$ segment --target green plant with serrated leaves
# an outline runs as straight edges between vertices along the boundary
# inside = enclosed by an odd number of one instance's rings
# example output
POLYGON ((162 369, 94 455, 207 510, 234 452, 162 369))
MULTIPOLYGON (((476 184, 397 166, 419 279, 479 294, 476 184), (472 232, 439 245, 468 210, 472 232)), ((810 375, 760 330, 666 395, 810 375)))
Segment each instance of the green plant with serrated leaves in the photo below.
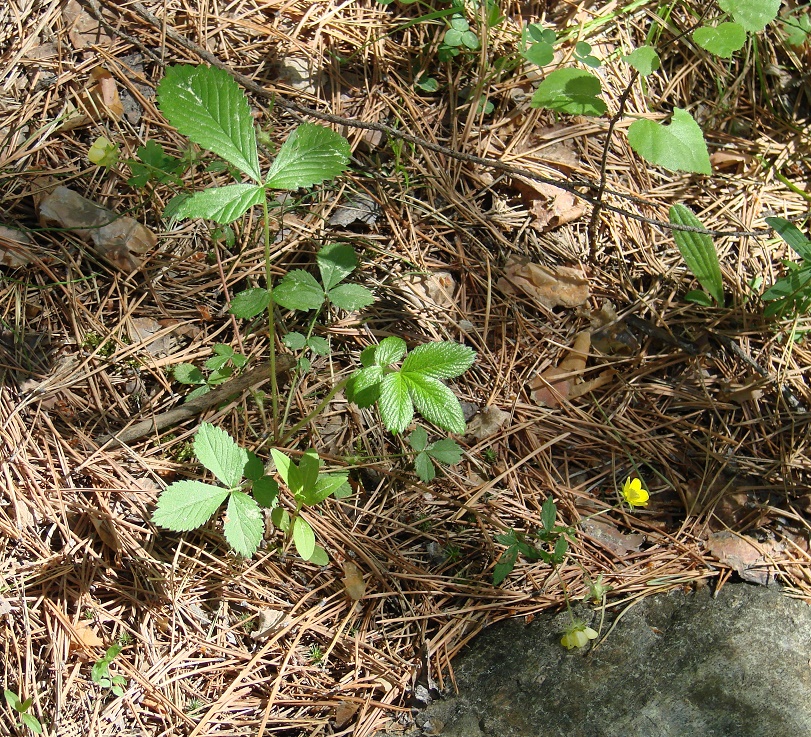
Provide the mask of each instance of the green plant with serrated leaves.
POLYGON ((377 404, 381 419, 385 427, 395 435, 402 433, 413 420, 415 407, 426 420, 451 433, 463 433, 466 427, 463 412, 458 399, 442 381, 458 377, 473 365, 477 354, 468 347, 448 341, 423 344, 408 352, 406 343, 400 338, 392 336, 363 351, 360 358, 363 367, 352 376, 347 386, 347 397, 362 409, 377 404), (401 362, 399 369, 393 365, 401 362))
MULTIPOLYGON (((680 230, 673 230, 673 237, 685 262, 706 291, 693 290, 684 296, 686 300, 709 306, 714 303, 720 306, 724 305, 723 281, 717 252, 711 236, 705 233, 680 230)), ((685 205, 677 204, 670 208, 669 219, 672 224, 704 229, 703 223, 685 205)))
POLYGON ((30 697, 24 700, 15 692, 10 689, 5 689, 4 694, 5 700, 8 707, 16 716, 19 720, 16 725, 27 729, 36 734, 42 734, 43 730, 41 722, 32 714, 29 711, 33 703, 33 698, 30 697))
POLYGON ((764 310, 764 316, 784 318, 790 316, 804 316, 811 308, 811 241, 793 224, 783 218, 770 217, 765 220, 800 258, 800 262, 785 260, 781 261, 788 272, 763 293, 762 300, 768 303, 764 310))
POLYGON ((178 364, 173 368, 172 373, 175 380, 183 384, 195 386, 197 387, 187 394, 184 401, 188 402, 209 392, 212 388, 225 382, 232 377, 235 371, 244 367, 248 363, 248 358, 242 354, 237 353, 229 346, 225 344, 215 344, 212 348, 214 355, 205 361, 204 367, 209 373, 205 374, 202 370, 192 364, 186 363, 178 364))
POLYGON ((553 567, 561 565, 565 560, 569 547, 569 540, 575 541, 575 531, 570 527, 556 525, 557 507, 551 495, 543 503, 541 513, 541 527, 533 536, 510 529, 508 533, 494 536, 497 542, 506 546, 494 568, 493 577, 493 584, 498 587, 512 571, 520 554, 530 561, 540 560, 553 567))
POLYGON ((185 480, 172 483, 161 494, 152 517, 153 524, 175 531, 191 531, 208 522, 227 500, 227 507, 223 529, 226 540, 234 551, 245 557, 251 557, 259 547, 265 527, 261 508, 271 509, 271 520, 293 542, 302 558, 320 565, 326 564, 326 552, 316 544, 312 527, 299 515, 302 507, 318 505, 331 495, 342 497, 349 493, 346 473, 321 474, 321 463, 315 451, 308 451, 302 455, 298 465, 280 451, 272 448, 271 455, 277 471, 292 495, 296 508, 292 515, 279 505, 279 484, 271 475, 265 473, 264 464, 255 454, 239 446, 227 432, 208 423, 202 423, 194 438, 194 452, 199 462, 214 475, 221 485, 216 485, 196 480, 185 480))
POLYGON ((416 453, 414 460, 415 471, 420 480, 427 484, 436 477, 436 464, 451 466, 458 464, 462 457, 462 450, 456 442, 449 438, 440 439, 429 444, 427 431, 423 427, 417 426, 408 437, 408 443, 416 453))
POLYGON ((109 689, 114 695, 122 697, 127 684, 127 680, 123 675, 110 673, 110 667, 124 648, 118 644, 110 647, 106 650, 105 655, 94 663, 91 670, 91 681, 104 689, 109 689))

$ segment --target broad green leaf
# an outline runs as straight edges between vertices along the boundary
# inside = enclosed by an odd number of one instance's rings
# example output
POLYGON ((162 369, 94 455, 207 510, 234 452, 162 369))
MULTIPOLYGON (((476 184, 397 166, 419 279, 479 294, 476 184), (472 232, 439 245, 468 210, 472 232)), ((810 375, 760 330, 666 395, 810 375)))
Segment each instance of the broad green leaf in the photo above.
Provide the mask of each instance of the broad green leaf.
POLYGON ((195 399, 208 393, 212 389, 208 384, 204 384, 189 392, 184 399, 184 403, 190 402, 195 399))
POLYGON ((197 385, 205 383, 205 377, 200 369, 191 364, 184 363, 176 365, 173 370, 173 375, 176 381, 185 384, 197 385))
POLYGON ((193 194, 182 202, 177 208, 174 214, 175 219, 196 218, 209 219, 221 224, 228 224, 239 218, 251 207, 262 202, 266 191, 260 186, 246 183, 242 183, 202 190, 193 194))
POLYGON ((311 336, 307 341, 307 345, 316 355, 326 356, 330 354, 330 348, 329 341, 323 337, 315 336, 311 336))
POLYGON ((357 268, 357 257, 353 248, 347 244, 335 243, 326 246, 319 251, 316 258, 325 291, 330 291, 357 268))
POLYGON ((332 495, 348 482, 348 473, 338 473, 336 474, 321 474, 313 488, 307 493, 303 495, 304 503, 309 506, 313 506, 319 504, 332 495))
POLYGON ((785 219, 777 217, 768 217, 764 219, 768 225, 773 228, 784 241, 805 261, 811 261, 811 243, 795 225, 785 219))
POLYGON ((780 8, 780 0, 719 0, 718 4, 721 9, 731 15, 736 23, 740 24, 745 31, 757 33, 764 30, 767 25, 776 18, 780 8))
POLYGON ((463 453, 459 445, 453 440, 449 438, 445 438, 431 444, 426 450, 430 457, 446 465, 455 465, 461 460, 463 453))
POLYGON ((4 689, 4 697, 9 707, 10 708, 19 711, 19 705, 21 702, 18 695, 13 691, 9 689, 4 689))
POLYGON ((255 482, 264 476, 264 465, 260 458, 250 451, 246 451, 247 459, 243 471, 243 476, 248 479, 255 482))
POLYGON ((161 494, 152 517, 152 523, 176 531, 188 531, 198 528, 210 519, 230 493, 228 489, 194 480, 188 480, 171 483, 161 494))
POLYGON ((423 427, 417 426, 408 438, 408 442, 414 450, 419 452, 426 449, 428 436, 426 431, 423 427))
POLYGON ((380 396, 378 400, 378 406, 384 426, 395 435, 400 434, 409 424, 413 417, 413 406, 409 391, 407 380, 399 373, 392 373, 383 377, 380 383, 380 396))
POLYGON ((607 106, 598 96, 602 92, 600 80, 590 72, 581 69, 566 68, 553 71, 542 81, 532 98, 530 105, 534 108, 545 108, 564 113, 575 115, 600 116, 607 111, 607 106))
POLYGON ((29 729, 36 734, 43 734, 43 727, 37 718, 33 715, 29 713, 23 713, 20 717, 22 723, 29 729))
MULTIPOLYGON (((462 409, 458 400, 450 389, 437 379, 423 374, 400 372, 409 389, 411 399, 418 410, 426 419, 444 430, 459 434, 464 433, 466 426, 462 409)), ((412 421, 410 416, 408 422, 412 421)))
POLYGON ((500 585, 514 568, 518 554, 518 548, 512 545, 503 553, 494 568, 493 579, 493 585, 496 586, 500 585))
POLYGON ((296 548, 300 556, 305 560, 309 560, 313 554, 315 549, 315 535, 310 525, 301 517, 296 517, 293 522, 293 540, 296 548))
POLYGON ((551 63, 554 59, 554 47, 550 44, 543 42, 537 42, 530 45, 523 54, 524 58, 530 62, 540 67, 543 67, 551 63))
POLYGON ((425 452, 419 452, 415 458, 414 463, 415 471, 420 480, 426 483, 430 482, 436 475, 436 469, 428 454, 425 452))
POLYGON ((231 302, 229 310, 235 316, 242 319, 250 319, 265 311, 270 303, 270 295, 267 289, 261 288, 249 288, 235 295, 231 302))
POLYGON ((290 488, 290 470, 294 465, 291 459, 279 450, 273 448, 270 452, 274 465, 285 484, 290 488))
POLYGON ((209 423, 202 423, 195 436, 193 445, 196 456, 200 462, 218 478, 227 488, 233 488, 239 485, 247 459, 247 452, 236 443, 227 432, 209 423))
POLYGON ((370 305, 374 302, 374 297, 368 289, 358 284, 342 284, 330 290, 327 295, 330 302, 339 308, 350 312, 360 310, 370 305))
POLYGON ((646 45, 638 48, 629 54, 621 58, 642 76, 648 76, 660 68, 660 59, 655 49, 650 46, 646 45))
POLYGON ((212 370, 218 370, 223 368, 228 362, 229 358, 225 356, 213 356, 206 360, 204 364, 205 368, 212 370))
POLYGON ((294 331, 285 335, 282 340, 286 346, 292 350, 302 350, 307 344, 307 340, 306 336, 299 332, 294 331))
POLYGON ((673 171, 684 171, 710 175, 712 171, 706 144, 701 129, 689 113, 682 109, 674 108, 672 123, 668 126, 649 120, 637 120, 628 128, 628 142, 635 151, 646 160, 651 163, 673 171))
POLYGON ((471 50, 477 50, 480 46, 480 42, 478 37, 475 32, 469 30, 462 32, 461 37, 461 43, 466 47, 471 50))
POLYGON ((319 471, 321 464, 317 452, 313 449, 309 449, 303 453, 298 464, 301 478, 301 497, 308 495, 314 489, 318 479, 319 471))
POLYGON ((309 187, 335 177, 347 168, 350 154, 349 142, 342 136, 326 127, 309 123, 302 123, 285 141, 271 167, 266 184, 271 189, 296 189, 302 187, 309 187))
POLYGON ((305 271, 297 269, 286 274, 273 290, 273 298, 280 305, 291 310, 307 311, 320 308, 324 301, 325 295, 321 286, 311 274, 305 271))
POLYGON ((401 371, 409 373, 417 372, 427 376, 445 379, 459 376, 472 366, 476 358, 476 354, 471 348, 449 341, 429 343, 420 345, 410 352, 403 362, 401 371))
POLYGON ((395 336, 391 336, 384 339, 376 348, 374 354, 374 362, 379 366, 384 367, 401 360, 406 353, 407 349, 407 344, 400 338, 395 336))
MULTIPOLYGON (((717 253, 711 237, 707 234, 686 231, 674 230, 673 237, 687 265, 695 275, 703 287, 715 300, 717 304, 724 306, 723 281, 717 253)), ((699 228, 705 227, 687 206, 679 204, 671 207, 669 213, 669 219, 671 223, 699 228)))
POLYGON ((252 484, 252 492, 255 499, 260 506, 271 509, 275 507, 279 491, 278 483, 272 478, 268 476, 264 476, 252 484))
POLYGON ((312 564, 320 566, 325 566, 329 564, 329 556, 323 547, 315 545, 312 553, 308 560, 312 564))
POLYGON ((262 539, 264 530, 264 520, 257 502, 249 495, 241 491, 234 491, 229 499, 224 526, 224 534, 231 548, 244 557, 249 558, 255 553, 262 539))
POLYGON ((218 343, 213 346, 212 350, 216 355, 231 358, 234 354, 233 348, 229 345, 221 343, 218 343))
POLYGON ((742 48, 746 41, 746 33, 743 27, 737 23, 725 22, 715 26, 704 26, 694 30, 693 37, 695 43, 714 55, 724 58, 731 58, 732 54, 742 48))
POLYGON ((383 377, 383 368, 379 366, 374 365, 367 368, 359 370, 352 378, 347 386, 347 397, 359 407, 364 408, 372 406, 379 399, 380 393, 380 383, 383 377))
POLYGON ((261 179, 253 120, 246 96, 228 73, 215 67, 181 65, 169 67, 157 90, 158 103, 161 111, 178 131, 202 147, 216 154, 235 166, 256 182, 261 183, 261 179))
POLYGON ((271 513, 271 519, 274 525, 283 532, 287 533, 290 527, 291 519, 287 510, 281 507, 275 507, 271 513))

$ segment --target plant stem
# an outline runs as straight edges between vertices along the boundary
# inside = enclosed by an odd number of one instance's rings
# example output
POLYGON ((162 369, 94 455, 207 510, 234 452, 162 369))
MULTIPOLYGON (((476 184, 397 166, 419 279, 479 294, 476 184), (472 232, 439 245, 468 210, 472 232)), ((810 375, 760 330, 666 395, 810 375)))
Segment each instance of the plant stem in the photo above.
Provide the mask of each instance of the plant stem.
POLYGON ((351 376, 349 376, 336 384, 318 405, 318 406, 305 417, 289 429, 282 437, 278 439, 278 444, 283 444, 293 435, 306 425, 316 416, 321 413, 334 396, 342 389, 343 389, 350 380, 351 376))
POLYGON ((263 217, 263 225, 265 257, 266 286, 269 297, 269 301, 267 309, 268 317, 269 347, 269 363, 271 386, 272 425, 271 432, 273 442, 275 442, 279 432, 278 397, 278 384, 276 372, 275 325, 275 305, 272 288, 272 273, 270 259, 270 224, 267 201, 267 195, 262 199, 263 217))
MULTIPOLYGON (((279 431, 283 432, 288 419, 294 396, 294 389, 291 389, 288 395, 283 416, 280 423, 279 431)), ((311 319, 309 327, 307 332, 306 339, 310 338, 318 316, 321 310, 320 309, 316 311, 311 319)), ((295 389, 298 379, 302 372, 297 366, 294 372, 291 384, 295 389)))

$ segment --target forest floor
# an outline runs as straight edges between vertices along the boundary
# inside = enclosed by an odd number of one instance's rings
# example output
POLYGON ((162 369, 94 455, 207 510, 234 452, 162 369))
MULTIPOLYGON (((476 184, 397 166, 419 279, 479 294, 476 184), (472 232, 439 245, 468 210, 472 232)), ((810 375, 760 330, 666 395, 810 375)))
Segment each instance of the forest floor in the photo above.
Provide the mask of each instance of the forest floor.
MULTIPOLYGON (((688 3, 624 2, 500 3, 504 20, 489 29, 469 10, 481 46, 444 63, 436 56, 448 24, 423 3, 148 0, 10 0, 0 7, 0 366, 0 646, 4 686, 25 699, 46 733, 59 736, 370 735, 406 722, 421 687, 453 685, 453 657, 482 627, 503 618, 531 616, 590 596, 600 575, 609 608, 675 587, 718 586, 733 576, 760 583, 779 580, 794 597, 811 600, 809 557, 809 355, 805 314, 766 319, 761 295, 797 256, 763 222, 771 214, 804 224, 809 202, 809 46, 789 47, 778 25, 752 37, 732 60, 717 59, 680 36, 696 19, 688 3), (181 404, 189 387, 174 380, 173 366, 204 363, 220 343, 258 363, 268 357, 268 325, 237 320, 227 309, 235 292, 265 283, 261 220, 255 211, 220 233, 203 220, 168 222, 160 216, 174 189, 165 182, 131 187, 129 166, 97 167, 86 158, 94 140, 104 135, 128 158, 149 140, 180 157, 189 145, 157 110, 154 91, 168 64, 214 62, 253 81, 269 94, 248 92, 256 124, 277 148, 302 119, 326 121, 352 144, 351 169, 331 183, 289 197, 273 226, 272 269, 277 278, 294 268, 313 270, 315 253, 330 242, 351 244, 361 263, 351 278, 375 292, 375 304, 357 313, 330 310, 312 330, 329 342, 329 355, 312 355, 309 372, 280 380, 281 403, 291 399, 290 424, 307 415, 335 383, 358 368, 361 350, 393 334, 410 344, 448 339, 474 348, 477 363, 451 385, 470 417, 461 461, 425 484, 414 475, 409 443, 385 431, 374 411, 357 409, 341 394, 284 445, 291 454, 314 447, 331 469, 349 470, 354 494, 303 512, 332 561, 323 567, 300 560, 269 525, 262 549, 248 561, 229 551, 219 515, 195 533, 169 533, 150 522, 160 492, 170 480, 202 477, 189 445, 203 419, 228 431, 242 446, 269 458, 266 384, 173 426, 120 445, 103 438, 181 404), (575 41, 591 44, 609 114, 590 118, 557 114, 528 104, 542 74, 519 58, 521 27, 531 21, 557 30, 556 62, 574 64, 575 41), (625 131, 637 116, 659 119, 676 107, 689 109, 705 131, 713 175, 676 174, 647 164, 629 147, 625 131), (57 183, 147 226, 157 238, 124 253, 95 249, 77 233, 42 225, 41 200, 57 183), (667 227, 669 206, 686 203, 716 236, 727 304, 703 307, 683 300, 696 285, 667 227), (520 556, 500 586, 492 581, 508 530, 534 535, 547 497, 555 500, 558 525, 572 527, 568 556, 557 568, 520 556), (643 80, 617 58, 649 40, 660 48, 661 68, 643 80), (620 497, 627 478, 639 477, 651 494, 648 506, 629 510, 620 497), (116 644, 122 648, 107 670, 125 679, 118 696, 92 667, 116 644), (347 595, 347 561, 364 577, 362 597, 347 595), (601 176, 607 205, 590 224, 601 176), (608 127, 627 89, 626 115, 608 127), (322 115, 301 118, 290 101, 322 115)), ((201 153, 183 181, 191 188, 230 180, 201 153)), ((308 328, 307 315, 278 310, 277 335, 308 328)), ((12 734, 28 733, 8 708, 2 719, 12 734)))

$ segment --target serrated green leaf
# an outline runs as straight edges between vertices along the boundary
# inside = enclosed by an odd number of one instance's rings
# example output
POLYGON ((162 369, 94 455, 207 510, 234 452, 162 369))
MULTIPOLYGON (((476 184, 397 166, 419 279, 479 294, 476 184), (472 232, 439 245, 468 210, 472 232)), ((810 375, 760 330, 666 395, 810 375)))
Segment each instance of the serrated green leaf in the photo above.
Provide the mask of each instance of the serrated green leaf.
POLYGON ((764 30, 767 25, 776 18, 780 8, 780 0, 719 0, 718 4, 721 9, 731 15, 736 23, 740 24, 745 31, 757 33, 764 30))
POLYGON ((213 353, 219 356, 230 358, 234 355, 234 350, 230 345, 222 343, 216 343, 212 348, 213 353))
POLYGON ((420 480, 428 484, 436 475, 436 470, 434 465, 427 453, 423 452, 419 452, 415 458, 414 463, 415 471, 420 480))
POLYGON ((462 459, 463 452, 459 445, 452 439, 446 438, 432 443, 426 450, 430 457, 435 460, 446 465, 455 465, 462 459))
POLYGON ((296 269, 286 274, 273 291, 273 296, 276 302, 287 309, 303 311, 307 311, 320 308, 324 301, 325 295, 321 286, 311 274, 305 271, 296 269))
POLYGON ((292 533, 295 546, 300 556, 305 560, 309 560, 313 554, 315 549, 315 535, 309 523, 301 517, 296 517, 293 522, 293 529, 292 533))
POLYGON ((598 96, 602 90, 599 78, 585 70, 572 68, 556 69, 547 75, 533 95, 530 105, 534 108, 545 108, 564 113, 575 115, 599 116, 607 112, 607 105, 598 96))
POLYGON ((406 353, 407 349, 407 344, 400 338, 395 336, 391 336, 384 339, 376 348, 374 354, 374 362, 379 366, 384 367, 401 360, 406 353))
POLYGON ((787 42, 790 46, 799 47, 805 44, 811 34, 811 16, 804 12, 803 14, 791 15, 783 19, 782 28, 787 42))
POLYGON ((408 436, 408 442, 415 451, 422 452, 427 446, 427 442, 428 436, 426 431, 423 427, 419 426, 414 429, 414 431, 408 436))
POLYGON ((383 377, 383 368, 379 366, 374 365, 367 368, 359 370, 351 379, 347 387, 347 395, 348 399, 359 407, 364 408, 372 406, 379 399, 380 393, 380 383, 383 377))
POLYGON ((370 305, 374 302, 374 297, 368 289, 360 285, 354 284, 342 284, 332 289, 327 293, 327 297, 332 304, 339 308, 350 312, 360 310, 370 305))
MULTIPOLYGON (((697 278, 704 289, 714 298, 717 304, 724 306, 723 281, 717 253, 711 237, 707 234, 693 232, 674 230, 673 237, 687 265, 697 278)), ((670 223, 699 228, 704 227, 700 220, 686 206, 680 204, 671 206, 669 213, 670 223)))
POLYGON ((243 476, 248 479, 255 482, 264 476, 264 465, 260 458, 250 451, 246 451, 247 459, 243 471, 243 476))
POLYGON ((238 486, 242 478, 242 473, 247 461, 247 452, 237 444, 227 432, 209 423, 202 423, 196 434, 193 443, 195 454, 199 461, 219 479, 226 487, 231 488, 238 486))
POLYGON ((278 483, 274 479, 269 476, 263 476, 252 484, 252 492, 255 499, 260 506, 271 509, 275 507, 279 491, 278 483))
POLYGON ((651 163, 673 171, 683 171, 704 174, 711 174, 712 170, 706 145, 702 131, 690 114, 682 109, 674 108, 671 124, 667 126, 650 120, 637 120, 628 128, 628 141, 632 148, 643 158, 651 163))
POLYGON ((198 528, 210 519, 230 493, 228 489, 194 480, 185 480, 170 484, 161 494, 152 517, 152 522, 157 525, 175 531, 188 531, 198 528))
POLYGON ((325 566, 329 564, 329 557, 325 549, 321 546, 315 545, 312 553, 308 560, 308 562, 318 566, 325 566))
POLYGON ((395 435, 400 434, 406 428, 413 418, 413 406, 406 379, 399 373, 392 373, 384 376, 380 384, 380 396, 378 400, 378 406, 384 426, 395 435))
MULTIPOLYGON (((458 400, 451 390, 440 381, 432 377, 417 373, 402 373, 400 375, 410 391, 411 400, 423 417, 437 426, 450 432, 459 434, 464 433, 466 426, 462 409, 458 400)), ((408 422, 412 421, 410 416, 408 422)))
POLYGON ((184 399, 184 403, 187 403, 208 393, 211 389, 210 385, 205 384, 198 387, 187 394, 184 399))
POLYGON ((241 491, 235 491, 230 495, 224 526, 225 537, 232 549, 244 557, 249 558, 255 553, 262 539, 264 530, 264 521, 258 504, 252 497, 241 491))
POLYGON ((329 341, 323 337, 315 336, 311 336, 307 341, 307 345, 316 355, 326 356, 330 354, 330 348, 329 341))
POLYGON ((629 54, 621 58, 643 76, 648 76, 659 69, 661 63, 657 52, 653 47, 646 45, 638 48, 629 54))
POLYGON ((449 341, 441 341, 419 345, 410 352, 403 362, 402 371, 408 373, 416 372, 428 376, 441 379, 455 378, 459 376, 472 366, 476 358, 476 354, 471 348, 449 341))
POLYGON ((192 141, 221 157, 238 168, 256 182, 261 184, 261 180, 253 121, 246 96, 228 73, 215 67, 182 65, 169 67, 157 90, 158 106, 169 122, 192 141))
POLYGON ((229 310, 232 314, 238 318, 245 319, 251 319, 256 316, 265 311, 270 303, 270 295, 267 289, 259 288, 249 288, 235 295, 231 302, 229 310))
POLYGON ((196 218, 209 219, 221 224, 228 224, 239 218, 251 207, 262 202, 266 192, 261 186, 242 183, 207 189, 195 193, 181 203, 174 213, 175 219, 196 218))
POLYGON ((185 363, 176 365, 173 370, 173 375, 176 381, 185 384, 195 385, 205 383, 205 378, 201 370, 192 364, 185 363))
POLYGON ((328 291, 333 288, 354 271, 357 266, 357 257, 353 248, 347 244, 339 243, 334 243, 326 246, 320 250, 316 257, 323 285, 324 290, 328 291))
POLYGON ((777 217, 768 217, 764 219, 768 225, 773 228, 784 241, 805 261, 811 261, 811 243, 795 225, 785 219, 777 217))
POLYGON ((284 143, 272 165, 266 183, 270 189, 294 189, 311 186, 336 177, 347 168, 350 154, 349 143, 344 137, 326 127, 309 123, 302 123, 284 143))
POLYGON ((213 386, 218 385, 223 383, 233 375, 234 368, 226 366, 212 371, 208 378, 208 385, 213 386))
POLYGON ((513 570, 518 556, 518 547, 512 546, 505 550, 502 554, 498 562, 494 567, 493 580, 493 586, 499 586, 513 570))
POLYGON ((225 356, 213 356, 206 360, 204 364, 205 368, 211 370, 217 370, 222 368, 227 364, 230 359, 225 356))
POLYGON ((307 344, 307 338, 302 333, 293 331, 284 336, 283 341, 286 346, 292 350, 302 350, 307 344))
POLYGON ((742 48, 746 41, 746 33, 743 27, 737 23, 725 22, 715 26, 704 26, 694 30, 693 37, 695 43, 714 55, 724 58, 731 58, 732 54, 742 48))

